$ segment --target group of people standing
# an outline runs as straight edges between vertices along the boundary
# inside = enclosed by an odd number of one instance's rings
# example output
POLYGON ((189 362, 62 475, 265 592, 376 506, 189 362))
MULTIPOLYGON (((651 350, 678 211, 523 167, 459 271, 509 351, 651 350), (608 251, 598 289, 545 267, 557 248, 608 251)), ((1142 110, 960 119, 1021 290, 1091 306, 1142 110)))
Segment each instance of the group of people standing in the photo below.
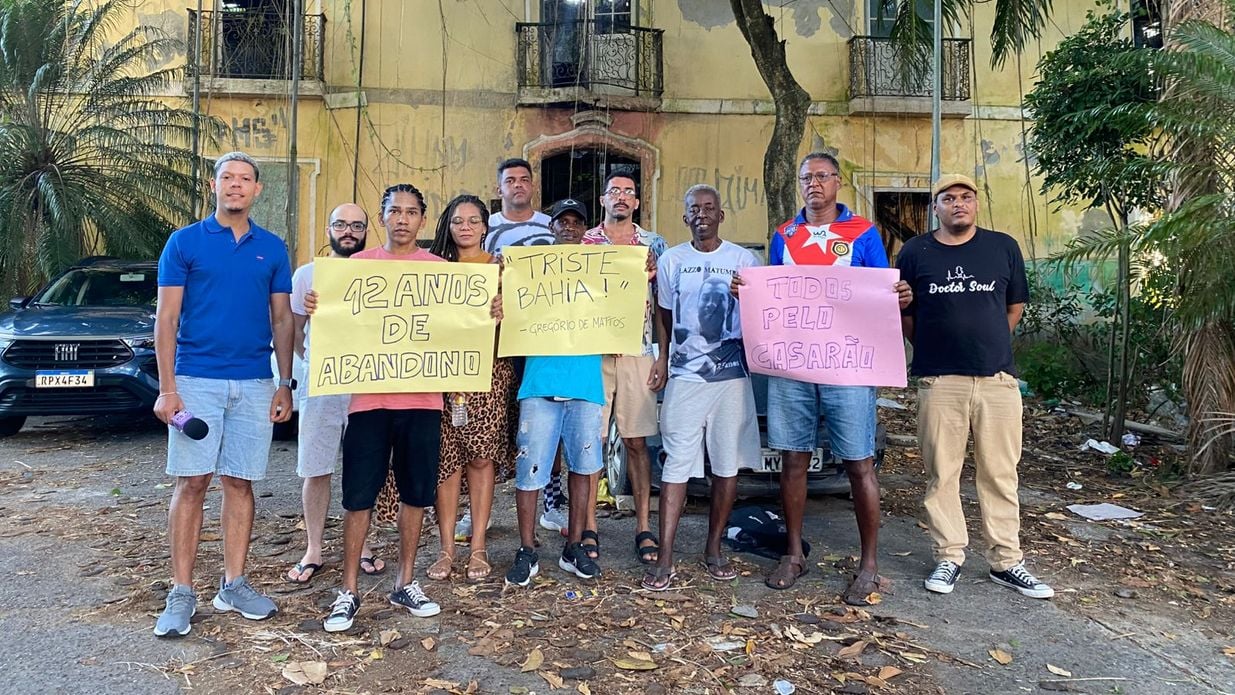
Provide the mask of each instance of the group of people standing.
MULTIPOLYGON (((641 354, 495 358, 491 391, 483 393, 397 393, 307 397, 301 407, 297 471, 302 480, 307 549, 286 580, 305 584, 323 567, 322 540, 336 462, 342 453, 343 582, 324 625, 329 632, 350 629, 360 608, 359 575, 386 571, 367 542, 373 510, 384 493, 396 501, 400 553, 390 602, 424 618, 442 610, 413 577, 425 508, 435 507, 441 546, 425 575, 441 581, 455 573, 455 540, 471 546, 463 575, 481 581, 493 572, 486 543, 497 483, 514 478, 520 544, 504 576, 507 584, 525 587, 540 570, 536 524, 565 534, 558 567, 584 580, 601 575, 595 499, 610 420, 624 443, 636 510, 633 552, 648 567, 640 582, 647 590, 664 591, 675 581, 674 545, 689 478, 711 475, 711 506, 702 566, 712 580, 731 581, 739 575, 720 548, 740 468, 762 466, 756 408, 744 354, 738 308, 743 289, 742 270, 761 263, 751 251, 722 238, 723 203, 717 190, 701 183, 684 192, 682 219, 692 238, 674 247, 634 222, 640 186, 635 172, 617 169, 604 179, 601 222, 589 228, 586 207, 574 199, 559 200, 545 213, 532 208, 532 168, 524 159, 509 159, 497 171, 502 210, 492 214, 476 195, 457 195, 442 212, 428 250, 416 243, 429 212, 419 189, 403 183, 384 190, 378 219, 386 241, 366 248, 371 222, 362 207, 349 202, 333 209, 327 227, 331 255, 340 258, 482 263, 499 262, 503 247, 550 244, 620 244, 647 247, 648 297, 641 354), (666 456, 660 483, 659 534, 650 527, 651 464, 645 439, 659 433, 666 456), (457 521, 464 479, 470 508, 457 521), (565 471, 570 503, 561 498, 561 471, 565 471)), ((173 583, 155 635, 187 635, 197 604, 192 582, 205 490, 216 473, 223 487, 224 572, 213 605, 256 620, 273 616, 277 606, 248 583, 243 573, 254 512, 251 482, 264 477, 272 424, 291 417, 292 351, 311 361, 309 329, 318 298, 312 290, 312 262, 291 273, 285 244, 247 217, 261 188, 257 162, 240 152, 218 158, 210 185, 217 199, 214 215, 172 234, 160 259, 156 340, 161 388, 154 413, 173 426, 188 408, 210 426, 206 437, 195 441, 169 427, 167 474, 177 476, 169 517, 173 583), (269 378, 272 345, 279 379, 269 378)), ((937 564, 924 585, 933 592, 952 592, 967 542, 958 479, 972 429, 991 580, 1040 599, 1053 593, 1020 562, 1016 467, 1020 454, 1020 397, 1011 356, 1010 335, 1028 298, 1023 259, 1010 236, 976 227, 977 187, 966 177, 953 175, 934 183, 931 199, 942 228, 907 242, 896 261, 902 278, 895 286, 919 384, 919 434, 929 478, 925 506, 937 564)), ((852 487, 862 560, 842 600, 863 606, 885 581, 878 575, 879 488, 874 465, 876 419, 874 387, 821 385, 769 376, 768 445, 783 452, 781 491, 789 550, 764 581, 771 589, 789 589, 807 569, 802 540, 807 471, 824 416, 833 454, 843 461, 852 487)), ((773 232, 769 263, 888 267, 888 258, 876 228, 835 200, 842 183, 837 159, 816 151, 799 163, 803 210, 773 232)), ((500 330, 501 294, 489 309, 500 330)))

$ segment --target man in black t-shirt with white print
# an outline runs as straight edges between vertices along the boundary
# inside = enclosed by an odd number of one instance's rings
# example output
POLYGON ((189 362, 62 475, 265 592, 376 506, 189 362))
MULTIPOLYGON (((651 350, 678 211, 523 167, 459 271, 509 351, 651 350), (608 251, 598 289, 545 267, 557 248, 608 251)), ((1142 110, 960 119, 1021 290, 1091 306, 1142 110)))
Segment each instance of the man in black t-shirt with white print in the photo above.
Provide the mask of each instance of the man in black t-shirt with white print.
POLYGON ((1051 598, 1054 590, 1025 569, 1019 543, 1018 465, 1022 442, 1022 404, 1011 349, 1011 333, 1021 317, 1028 293, 1024 261, 1016 241, 1006 234, 977 227, 978 202, 976 184, 967 176, 954 174, 942 176, 932 187, 933 209, 941 224, 937 231, 910 239, 898 255, 897 266, 913 290, 913 301, 903 312, 904 333, 914 346, 912 373, 918 377, 918 438, 929 477, 924 502, 937 567, 925 581, 925 588, 936 593, 952 593, 963 562, 968 539, 958 485, 970 431, 973 435, 977 487, 991 580, 1033 598, 1051 598))

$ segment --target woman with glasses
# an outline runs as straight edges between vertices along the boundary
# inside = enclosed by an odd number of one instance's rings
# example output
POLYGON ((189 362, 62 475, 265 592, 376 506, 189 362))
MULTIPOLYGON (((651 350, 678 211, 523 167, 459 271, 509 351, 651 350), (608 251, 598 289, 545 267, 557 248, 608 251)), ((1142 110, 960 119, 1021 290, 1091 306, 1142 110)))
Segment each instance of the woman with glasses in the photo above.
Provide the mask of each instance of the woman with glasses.
MULTIPOLYGON (((513 476, 514 439, 517 422, 516 375, 510 359, 496 358, 494 364, 491 391, 484 393, 448 393, 445 401, 441 429, 441 449, 436 508, 441 544, 440 555, 426 573, 431 579, 448 579, 453 569, 457 512, 465 470, 472 529, 466 575, 469 580, 483 579, 492 572, 486 550, 486 530, 490 520, 495 484, 513 476)), ((475 195, 462 194, 451 200, 439 219, 431 252, 451 262, 490 263, 494 259, 482 246, 488 231, 489 210, 475 195)))

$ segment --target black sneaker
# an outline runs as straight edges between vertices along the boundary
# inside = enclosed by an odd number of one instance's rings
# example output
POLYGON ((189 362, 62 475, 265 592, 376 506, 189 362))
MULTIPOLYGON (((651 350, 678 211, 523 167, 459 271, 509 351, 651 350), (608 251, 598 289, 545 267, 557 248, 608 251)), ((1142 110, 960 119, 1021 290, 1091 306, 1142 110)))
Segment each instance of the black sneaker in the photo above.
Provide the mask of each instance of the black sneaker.
POLYGON ((601 574, 601 569, 597 562, 588 556, 585 547, 580 543, 568 543, 564 547, 558 564, 560 568, 581 578, 590 579, 597 577, 601 574))
POLYGON ((1054 592, 1051 587, 1038 579, 1026 570, 1022 562, 1003 571, 999 572, 991 570, 988 577, 995 583, 1013 589, 1028 597, 1040 599, 1053 598, 1054 592))
POLYGON ((393 605, 406 608, 412 615, 423 618, 438 615, 441 611, 440 605, 428 598, 416 580, 394 591, 389 595, 389 600, 393 605))
POLYGON ((505 575, 505 584, 526 587, 530 582, 531 578, 539 573, 538 555, 533 548, 523 546, 518 550, 514 562, 505 575))
POLYGON ((947 560, 939 562, 929 577, 925 580, 924 585, 927 590, 937 593, 948 594, 953 591, 961 569, 960 565, 947 560))
POLYGON ((349 591, 344 590, 339 592, 331 607, 331 612, 324 622, 324 629, 328 632, 342 632, 351 628, 360 605, 360 598, 349 591))

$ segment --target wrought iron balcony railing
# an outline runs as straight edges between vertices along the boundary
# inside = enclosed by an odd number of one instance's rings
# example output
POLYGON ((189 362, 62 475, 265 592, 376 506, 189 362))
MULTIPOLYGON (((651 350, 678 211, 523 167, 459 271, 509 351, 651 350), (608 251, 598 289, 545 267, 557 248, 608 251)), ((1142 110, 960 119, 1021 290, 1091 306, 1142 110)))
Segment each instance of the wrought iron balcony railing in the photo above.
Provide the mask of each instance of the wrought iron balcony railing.
MULTIPOLYGON (((932 95, 933 74, 929 66, 925 71, 915 71, 905 64, 888 38, 868 36, 854 36, 849 41, 850 98, 877 97, 928 97, 932 95)), ((948 101, 965 101, 970 99, 970 39, 950 38, 943 41, 941 99, 948 101)))
MULTIPOLYGON (((240 9, 217 11, 202 11, 200 18, 195 10, 188 10, 188 63, 191 69, 196 67, 202 77, 289 80, 293 74, 292 18, 289 13, 240 9), (200 38, 200 59, 196 49, 200 38)), ((324 55, 325 15, 318 14, 302 16, 303 48, 301 65, 297 67, 301 79, 320 80, 324 79, 324 55)))
POLYGON ((625 93, 633 96, 659 97, 663 90, 663 30, 632 26, 622 26, 593 20, 551 23, 516 23, 518 84, 522 88, 609 87, 606 93, 625 93))

